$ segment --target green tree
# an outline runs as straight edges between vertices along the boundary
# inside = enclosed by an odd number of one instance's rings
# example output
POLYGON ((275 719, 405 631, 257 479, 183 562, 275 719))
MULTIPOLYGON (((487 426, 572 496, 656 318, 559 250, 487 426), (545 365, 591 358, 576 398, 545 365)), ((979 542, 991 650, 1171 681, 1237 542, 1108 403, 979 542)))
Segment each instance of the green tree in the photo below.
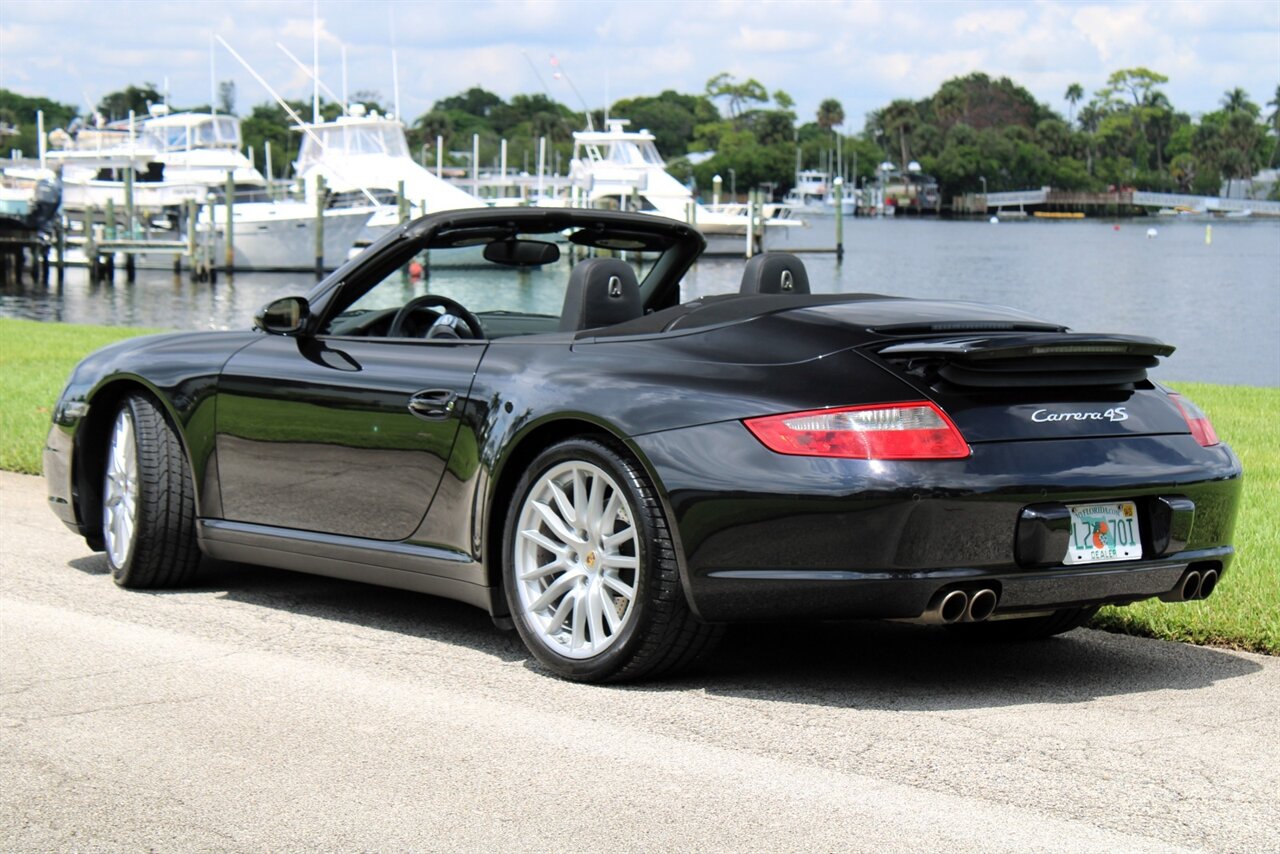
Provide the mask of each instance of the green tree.
POLYGON ((236 89, 234 80, 223 80, 218 85, 218 111, 225 114, 235 114, 236 89))
POLYGON ((844 124, 845 118, 843 107, 839 100, 832 98, 826 98, 819 104, 816 117, 817 123, 823 130, 830 131, 844 124))
POLYGON ((16 136, 7 136, 4 141, 5 155, 11 149, 20 149, 25 156, 33 157, 38 154, 37 127, 36 112, 43 112, 46 132, 69 125, 78 114, 77 107, 40 97, 27 97, 0 87, 0 123, 16 132, 16 136))
MULTIPOLYGON (((1276 89, 1275 97, 1267 104, 1273 108, 1268 118, 1270 129, 1270 133, 1276 137, 1275 143, 1273 144, 1271 156, 1268 160, 1268 164, 1274 166, 1277 162, 1277 153, 1280 152, 1280 84, 1276 89)), ((1280 189, 1280 183, 1278 183, 1276 188, 1280 189)))
POLYGON ((899 167, 905 172, 910 161, 910 136, 919 123, 919 117, 914 104, 910 100, 898 99, 890 103, 881 113, 880 120, 885 133, 897 136, 900 156, 899 167))
POLYGON ((1241 112, 1247 112, 1253 117, 1257 117, 1260 113, 1260 108, 1250 100, 1246 91, 1240 87, 1236 87, 1226 92, 1220 102, 1227 113, 1241 112))
POLYGON ((1157 86, 1168 82, 1168 77, 1143 67, 1114 71, 1108 78, 1108 86, 1099 93, 1106 100, 1113 100, 1127 94, 1132 98, 1133 106, 1141 106, 1157 86))
POLYGON ((1074 123, 1074 112, 1077 104, 1083 99, 1084 93, 1083 89, 1080 84, 1072 82, 1067 88, 1063 98, 1069 102, 1069 111, 1068 124, 1074 123))
POLYGON ((488 117, 494 108, 501 106, 503 102, 499 96, 480 87, 473 87, 462 93, 438 101, 432 106, 432 111, 456 111, 479 117, 488 117))
POLYGON ((709 79, 705 88, 707 97, 713 100, 722 99, 727 102, 730 118, 736 122, 745 111, 755 105, 762 105, 768 102, 769 98, 767 91, 763 85, 754 79, 738 82, 729 72, 723 72, 709 79))
POLYGON ((647 129, 655 135, 655 144, 664 157, 671 158, 685 153, 697 135, 697 126, 720 121, 720 115, 714 104, 704 95, 689 95, 667 90, 656 96, 643 96, 621 100, 614 103, 610 109, 611 115, 630 119, 635 127, 647 129))
POLYGON ((162 94, 156 90, 155 84, 147 82, 140 87, 131 85, 120 91, 109 93, 98 103, 97 110, 109 121, 127 119, 131 111, 137 116, 146 117, 151 104, 163 103, 164 99, 162 94))

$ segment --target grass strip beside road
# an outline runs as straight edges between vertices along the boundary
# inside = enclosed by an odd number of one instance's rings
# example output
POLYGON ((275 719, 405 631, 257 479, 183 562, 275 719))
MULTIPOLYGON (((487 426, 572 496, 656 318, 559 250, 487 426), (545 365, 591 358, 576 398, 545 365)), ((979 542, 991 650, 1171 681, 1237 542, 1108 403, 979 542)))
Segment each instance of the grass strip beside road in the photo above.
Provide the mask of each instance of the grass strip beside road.
POLYGON ((89 353, 112 342, 148 333, 156 330, 63 324, 0 318, 0 465, 0 469, 38 475, 41 470, 41 450, 51 422, 52 408, 76 364, 89 353))
POLYGON ((1233 565, 1209 600, 1187 603, 1164 603, 1153 599, 1120 608, 1106 607, 1095 617, 1092 626, 1110 631, 1203 644, 1222 645, 1280 656, 1280 509, 1280 447, 1276 425, 1280 423, 1280 389, 1172 382, 1168 383, 1186 395, 1209 415, 1218 435, 1232 447, 1242 461, 1245 473, 1241 507, 1233 539, 1237 552, 1233 565))
MULTIPOLYGON (((1280 422, 1280 389, 1172 382, 1209 414, 1219 435, 1229 442, 1243 461, 1246 473, 1241 510, 1236 530, 1237 559, 1212 597, 1201 602, 1170 604, 1153 600, 1121 608, 1106 608, 1095 618, 1093 626, 1117 632, 1280 654, 1280 525, 1280 442, 1276 442, 1276 424, 1280 422)), ((39 475, 41 450, 49 425, 52 407, 75 364, 92 350, 111 342, 151 331, 0 319, 0 469, 39 475)))

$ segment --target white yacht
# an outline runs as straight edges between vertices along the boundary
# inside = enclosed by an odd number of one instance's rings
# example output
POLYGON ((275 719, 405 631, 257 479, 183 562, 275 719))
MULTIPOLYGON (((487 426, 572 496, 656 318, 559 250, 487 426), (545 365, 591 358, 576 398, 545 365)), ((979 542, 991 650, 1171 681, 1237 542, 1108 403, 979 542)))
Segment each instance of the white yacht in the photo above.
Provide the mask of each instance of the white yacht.
MULTIPOLYGON (((315 268, 316 215, 314 205, 296 201, 268 201, 264 202, 235 202, 232 207, 233 243, 233 263, 236 269, 266 271, 309 271, 315 268)), ((323 267, 327 270, 335 269, 348 260, 353 247, 361 237, 375 208, 365 207, 327 208, 323 214, 323 267)), ((202 209, 197 226, 203 231, 214 230, 214 259, 221 264, 225 256, 226 205, 212 204, 202 209)))
POLYGON ((160 160, 164 147, 162 140, 136 121, 131 127, 128 121, 97 127, 84 127, 53 131, 49 136, 53 146, 46 154, 47 165, 60 171, 63 185, 63 208, 81 212, 90 207, 104 208, 108 201, 121 208, 125 204, 126 172, 131 173, 134 203, 138 208, 159 209, 179 206, 190 200, 202 201, 208 191, 208 183, 175 181, 167 178, 160 160))
MULTIPOLYGON (((836 206, 832 176, 826 172, 818 170, 797 170, 796 175, 796 182, 792 189, 784 196, 782 203, 794 215, 814 214, 819 215, 834 215, 836 206)), ((856 208, 856 201, 853 189, 845 186, 840 205, 844 216, 854 216, 856 208)))
MULTIPOLYGON (((78 210, 104 207, 108 199, 122 212, 125 202, 125 170, 132 170, 134 208, 151 212, 176 209, 191 199, 202 205, 197 227, 213 234, 218 262, 224 257, 226 179, 230 173, 235 195, 232 211, 234 266, 246 270, 314 270, 316 214, 314 203, 267 199, 267 182, 242 151, 241 121, 235 116, 206 113, 171 113, 162 105, 154 105, 149 116, 136 122, 120 121, 101 128, 82 128, 74 135, 61 133, 59 150, 49 152, 49 160, 63 167, 64 206, 78 210)), ((324 211, 324 266, 331 270, 344 262, 375 208, 365 205, 324 211)))
POLYGON ((172 113, 163 105, 156 105, 142 125, 147 134, 160 143, 156 159, 163 167, 165 179, 178 183, 196 183, 211 187, 225 186, 227 173, 231 172, 236 191, 265 190, 266 181, 243 151, 240 120, 235 116, 206 113, 172 113))
MULTIPOLYGON (((646 130, 628 131, 626 119, 609 119, 607 130, 574 132, 575 150, 570 166, 572 204, 576 206, 615 203, 623 210, 631 208, 633 195, 639 203, 641 210, 692 223, 702 232, 708 243, 706 254, 744 254, 749 218, 745 205, 733 204, 709 207, 697 202, 690 190, 665 170, 665 164, 655 145, 655 137, 646 130)), ((771 207, 764 212, 763 246, 767 249, 775 232, 799 226, 799 222, 778 215, 783 212, 771 207)))
POLYGON ((368 205, 370 195, 382 205, 371 217, 363 238, 370 242, 398 223, 396 196, 402 181, 412 217, 445 210, 483 207, 484 203, 468 193, 448 183, 414 161, 409 151, 403 123, 397 117, 366 111, 361 104, 351 104, 344 115, 334 121, 300 125, 303 137, 295 172, 303 181, 307 199, 314 201, 318 179, 323 178, 327 190, 336 195, 338 204, 368 205))

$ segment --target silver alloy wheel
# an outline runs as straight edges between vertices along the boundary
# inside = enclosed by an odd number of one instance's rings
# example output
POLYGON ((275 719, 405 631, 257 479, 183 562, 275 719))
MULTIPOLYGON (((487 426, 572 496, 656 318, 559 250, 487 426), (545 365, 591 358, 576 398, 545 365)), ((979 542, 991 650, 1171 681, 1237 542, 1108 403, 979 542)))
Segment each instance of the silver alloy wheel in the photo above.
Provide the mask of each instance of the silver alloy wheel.
POLYGON ((107 457, 104 481, 103 516, 103 532, 106 550, 112 566, 118 568, 124 567, 133 550, 137 520, 137 505, 139 488, 137 454, 133 420, 127 407, 120 411, 115 422, 107 457))
POLYGON ((526 495, 517 522, 514 550, 514 578, 519 602, 532 633, 549 649, 566 658, 583 659, 600 654, 615 642, 634 615, 639 575, 639 540, 626 497, 612 477, 595 464, 571 460, 552 467, 539 478, 526 495))

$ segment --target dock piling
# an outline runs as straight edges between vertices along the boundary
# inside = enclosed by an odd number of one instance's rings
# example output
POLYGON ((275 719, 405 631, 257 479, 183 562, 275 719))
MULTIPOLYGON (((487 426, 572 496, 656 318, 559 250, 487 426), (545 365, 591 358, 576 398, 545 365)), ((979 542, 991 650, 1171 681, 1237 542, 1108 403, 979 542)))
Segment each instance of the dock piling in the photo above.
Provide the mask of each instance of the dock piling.
POLYGON ((324 177, 318 175, 315 194, 316 208, 315 241, 315 273, 317 280, 323 277, 324 269, 324 214, 327 192, 324 177))
POLYGON ((835 206, 835 214, 836 244, 835 248, 837 264, 842 262, 844 253, 843 240, 843 179, 837 175, 833 182, 833 195, 835 206))
POLYGON ((233 211, 234 197, 234 178, 233 171, 228 170, 226 174, 225 195, 224 201, 226 218, 224 239, 225 243, 225 269, 229 274, 233 272, 234 266, 234 215, 233 211))

